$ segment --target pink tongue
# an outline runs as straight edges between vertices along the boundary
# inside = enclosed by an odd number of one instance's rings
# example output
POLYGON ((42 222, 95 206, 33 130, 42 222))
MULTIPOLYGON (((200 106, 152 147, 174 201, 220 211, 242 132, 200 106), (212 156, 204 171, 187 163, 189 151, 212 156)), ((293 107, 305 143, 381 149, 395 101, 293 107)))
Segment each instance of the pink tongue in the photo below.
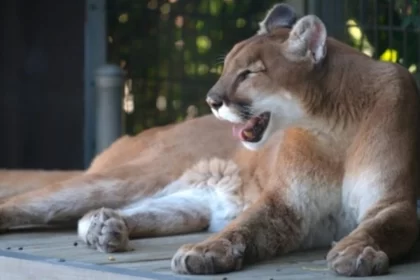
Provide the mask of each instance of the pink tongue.
POLYGON ((246 140, 242 132, 245 130, 251 129, 255 126, 258 121, 258 117, 254 117, 250 119, 245 123, 243 124, 235 124, 232 128, 232 132, 233 136, 243 141, 246 140))
POLYGON ((237 138, 241 140, 245 140, 243 138, 242 132, 245 126, 246 125, 234 125, 232 128, 232 135, 237 138))

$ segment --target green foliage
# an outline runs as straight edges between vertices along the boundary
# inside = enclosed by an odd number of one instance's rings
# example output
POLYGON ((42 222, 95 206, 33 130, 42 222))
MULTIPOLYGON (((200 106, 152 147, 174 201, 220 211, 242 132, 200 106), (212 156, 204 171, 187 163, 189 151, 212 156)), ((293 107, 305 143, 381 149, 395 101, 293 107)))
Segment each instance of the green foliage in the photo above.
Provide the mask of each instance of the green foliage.
POLYGON ((235 43, 255 33, 258 22, 270 6, 281 1, 275 0, 270 1, 240 0, 135 0, 108 0, 108 58, 111 62, 119 64, 127 71, 127 75, 132 81, 131 93, 134 97, 135 110, 126 116, 126 129, 128 133, 134 133, 150 127, 183 120, 188 117, 210 113, 204 97, 221 72, 223 57, 235 43))
MULTIPOLYGON (((144 129, 169 123, 209 112, 208 106, 204 102, 206 93, 216 80, 222 69, 223 58, 234 44, 254 34, 258 27, 258 23, 270 7, 280 0, 108 0, 108 57, 109 61, 119 64, 126 70, 127 76, 132 82, 130 92, 133 96, 135 110, 130 114, 126 114, 126 133, 136 133, 144 129)), ((360 24, 361 38, 354 40, 349 38, 348 43, 359 49, 372 48, 374 57, 398 61, 407 67, 416 65, 419 70, 419 47, 420 13, 419 0, 364 0, 362 1, 346 1, 346 13, 345 20, 352 19, 360 24), (389 9, 391 2, 395 5, 389 9), (363 7, 358 6, 363 2, 363 7)))
POLYGON ((348 1, 346 17, 357 21, 363 33, 364 40, 349 40, 350 44, 359 49, 363 49, 363 45, 366 45, 366 41, 373 46, 373 56, 380 59, 399 63, 408 68, 415 66, 415 68, 420 69, 419 61, 420 37, 420 0, 364 0, 362 1, 348 1), (360 2, 364 5, 360 8, 360 2))

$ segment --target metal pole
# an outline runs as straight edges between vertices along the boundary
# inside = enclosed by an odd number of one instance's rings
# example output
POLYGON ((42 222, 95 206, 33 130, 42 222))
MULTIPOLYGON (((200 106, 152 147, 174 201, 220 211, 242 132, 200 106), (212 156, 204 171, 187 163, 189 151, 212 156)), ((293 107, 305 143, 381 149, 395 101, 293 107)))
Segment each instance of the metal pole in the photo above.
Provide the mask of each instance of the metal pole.
POLYGON ((96 154, 101 152, 112 144, 115 140, 121 136, 122 130, 122 102, 124 79, 124 74, 121 68, 115 65, 108 64, 98 68, 95 74, 96 96, 96 154))
POLYGON ((85 94, 84 103, 84 165, 86 169, 89 166, 96 150, 95 145, 96 140, 95 137, 95 103, 95 70, 106 63, 106 50, 107 46, 106 35, 106 0, 86 0, 85 42, 85 50, 84 81, 84 90, 85 94))

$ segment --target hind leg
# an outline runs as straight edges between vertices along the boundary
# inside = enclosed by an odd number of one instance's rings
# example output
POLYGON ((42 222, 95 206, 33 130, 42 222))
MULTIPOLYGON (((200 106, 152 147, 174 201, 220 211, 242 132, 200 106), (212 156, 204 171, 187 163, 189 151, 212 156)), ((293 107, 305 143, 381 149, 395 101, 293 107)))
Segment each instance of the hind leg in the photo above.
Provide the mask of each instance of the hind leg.
POLYGON ((38 225, 62 222, 75 222, 87 212, 91 210, 103 207, 114 208, 121 208, 132 202, 156 193, 172 179, 170 177, 155 173, 148 173, 146 168, 138 165, 125 165, 103 174, 99 173, 95 174, 91 173, 82 175, 65 181, 53 184, 44 188, 10 198, 0 205, 0 229, 6 229, 19 226, 36 224, 38 225))
POLYGON ((53 170, 49 171, 39 170, 8 170, 0 169, 0 204, 14 196, 18 195, 43 188, 47 185, 57 182, 67 180, 81 175, 85 172, 81 171, 57 171, 53 170))

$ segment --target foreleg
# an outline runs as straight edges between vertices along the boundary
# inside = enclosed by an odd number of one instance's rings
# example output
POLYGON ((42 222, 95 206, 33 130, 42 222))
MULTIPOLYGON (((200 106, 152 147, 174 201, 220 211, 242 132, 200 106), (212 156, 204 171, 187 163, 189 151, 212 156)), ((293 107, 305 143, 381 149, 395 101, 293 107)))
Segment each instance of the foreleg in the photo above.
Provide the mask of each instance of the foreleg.
POLYGON ((211 274, 228 272, 241 269, 245 262, 250 263, 269 258, 282 253, 286 253, 297 249, 300 245, 303 239, 303 234, 300 220, 298 215, 295 210, 289 208, 277 191, 271 191, 266 193, 252 206, 229 225, 220 233, 199 244, 188 244, 181 247, 172 259, 172 268, 176 273, 191 274, 211 274))
POLYGON ((366 214, 359 226, 350 234, 335 245, 329 253, 327 258, 330 268, 340 275, 353 276, 361 276, 380 275, 388 272, 390 260, 395 260, 407 253, 413 245, 418 236, 418 229, 415 204, 411 201, 401 201, 383 200, 372 207, 366 214))

